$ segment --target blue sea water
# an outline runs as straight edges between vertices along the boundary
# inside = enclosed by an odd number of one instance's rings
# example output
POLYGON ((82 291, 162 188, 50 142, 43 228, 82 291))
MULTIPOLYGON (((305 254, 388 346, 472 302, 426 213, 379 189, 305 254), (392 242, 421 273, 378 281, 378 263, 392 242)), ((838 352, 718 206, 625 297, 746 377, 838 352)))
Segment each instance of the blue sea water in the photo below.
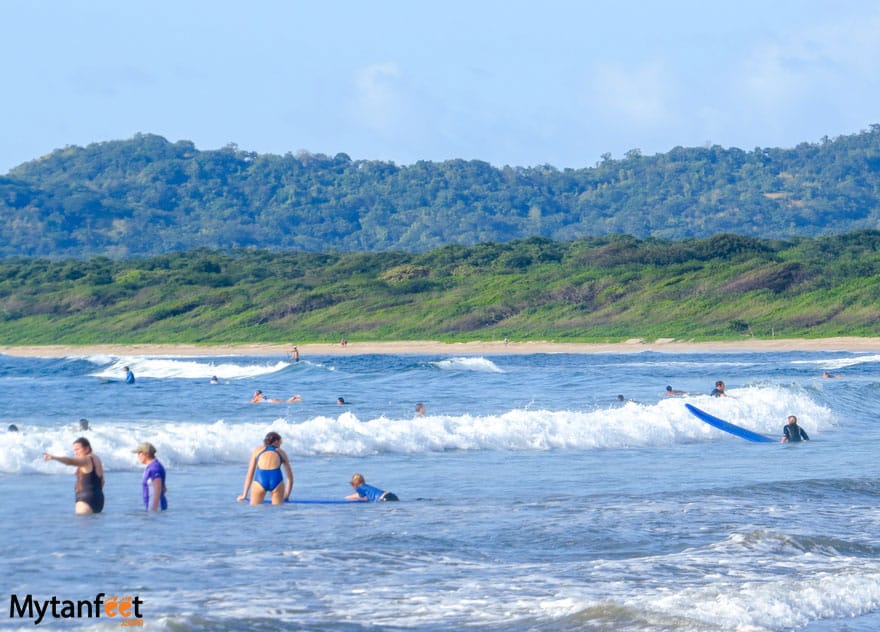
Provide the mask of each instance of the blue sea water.
POLYGON ((284 357, 116 357, 20 358, 0 354, 0 574, 3 599, 0 629, 32 630, 35 621, 13 610, 12 599, 92 601, 96 595, 138 597, 141 618, 48 615, 39 625, 59 629, 118 629, 122 623, 154 630, 694 630, 875 630, 880 628, 880 480, 877 462, 880 355, 829 350, 825 352, 558 354, 467 356, 357 355, 306 357, 295 363, 284 357), (294 464, 296 499, 337 499, 349 493, 352 473, 400 496, 402 502, 252 507, 238 503, 250 452, 270 429, 280 433, 294 464), (44 452, 71 455, 71 442, 85 434, 106 466, 105 512, 84 518, 73 514, 73 468, 41 459, 44 452), (169 511, 159 515, 144 513, 140 495, 141 467, 132 451, 140 441, 152 441, 168 471, 169 511), (813 440, 802 445, 754 444, 714 429, 687 412, 685 402, 757 432, 779 437, 787 415, 795 413, 813 440), (248 403, 255 389, 283 400, 299 392, 303 403, 248 403), (726 380, 729 398, 707 397, 716 379, 726 380), (125 364, 138 376, 135 386, 121 383, 125 364), (664 398, 666 384, 691 394, 664 398), (91 429, 81 433, 75 426, 78 419, 89 418, 91 429), (415 403, 425 402, 427 416, 414 416, 415 403), (842 377, 822 380, 825 369, 842 377), (13 422, 21 432, 3 432, 13 422))

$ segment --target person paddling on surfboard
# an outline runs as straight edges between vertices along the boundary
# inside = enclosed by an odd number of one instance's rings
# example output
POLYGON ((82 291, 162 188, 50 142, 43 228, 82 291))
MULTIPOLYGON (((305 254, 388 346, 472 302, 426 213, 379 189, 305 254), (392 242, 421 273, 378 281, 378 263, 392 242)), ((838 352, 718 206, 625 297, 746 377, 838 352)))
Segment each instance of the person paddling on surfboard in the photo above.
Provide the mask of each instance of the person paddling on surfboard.
POLYGON ((810 441, 809 437, 805 431, 797 423, 797 417, 791 414, 787 419, 787 423, 784 427, 783 432, 782 443, 789 442, 800 442, 801 440, 810 441))
POLYGON ((351 486, 355 489, 355 493, 345 497, 345 500, 366 502, 375 501, 399 501, 398 496, 392 492, 383 490, 371 485, 366 484, 365 479, 361 474, 355 473, 350 482, 351 486))

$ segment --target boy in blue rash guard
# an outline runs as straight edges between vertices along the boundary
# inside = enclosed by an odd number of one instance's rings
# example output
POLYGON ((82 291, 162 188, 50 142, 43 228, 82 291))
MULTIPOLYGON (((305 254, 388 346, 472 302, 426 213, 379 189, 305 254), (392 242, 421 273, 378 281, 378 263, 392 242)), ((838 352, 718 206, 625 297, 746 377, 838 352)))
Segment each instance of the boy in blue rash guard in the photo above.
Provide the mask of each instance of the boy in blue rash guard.
POLYGON ((355 489, 355 493, 345 497, 346 500, 357 501, 398 501, 399 499, 396 494, 382 490, 374 486, 366 484, 363 475, 355 473, 352 478, 350 483, 355 489))

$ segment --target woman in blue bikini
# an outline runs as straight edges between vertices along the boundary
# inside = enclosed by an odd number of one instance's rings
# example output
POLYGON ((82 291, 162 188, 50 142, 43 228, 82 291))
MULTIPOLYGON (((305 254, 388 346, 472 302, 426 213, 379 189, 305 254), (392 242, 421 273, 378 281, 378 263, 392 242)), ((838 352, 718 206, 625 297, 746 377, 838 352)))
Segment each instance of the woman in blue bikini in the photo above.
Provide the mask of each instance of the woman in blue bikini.
POLYGON ((243 493, 237 498, 239 502, 245 500, 250 492, 250 505, 262 505, 267 494, 271 494, 272 504, 276 505, 283 504, 290 496, 294 482, 294 477, 288 456, 280 447, 282 440, 281 436, 275 432, 269 432, 264 439, 264 445, 254 449, 251 456, 248 471, 245 479, 243 493), (286 478, 282 473, 283 466, 286 478))

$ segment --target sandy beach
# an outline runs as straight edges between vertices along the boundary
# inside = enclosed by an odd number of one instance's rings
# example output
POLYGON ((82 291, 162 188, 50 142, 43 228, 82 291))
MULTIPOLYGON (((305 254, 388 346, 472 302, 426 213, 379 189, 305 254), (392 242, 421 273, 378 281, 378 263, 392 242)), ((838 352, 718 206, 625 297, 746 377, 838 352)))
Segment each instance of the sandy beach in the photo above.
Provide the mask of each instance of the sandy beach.
MULTIPOLYGON (((328 343, 296 344, 301 356, 316 355, 331 355, 404 354, 485 355, 552 353, 589 354, 594 353, 634 353, 648 351, 675 353, 685 353, 761 351, 880 351, 880 338, 835 337, 816 339, 746 339, 734 341, 697 342, 672 339, 659 339, 651 341, 636 339, 615 343, 578 343, 543 341, 482 341, 455 343, 431 341, 349 342, 345 345, 328 343)), ((256 343, 217 345, 171 344, 36 345, 0 346, 0 354, 22 357, 58 357, 100 355, 129 356, 227 356, 250 355, 287 355, 296 343, 286 344, 256 343)))

